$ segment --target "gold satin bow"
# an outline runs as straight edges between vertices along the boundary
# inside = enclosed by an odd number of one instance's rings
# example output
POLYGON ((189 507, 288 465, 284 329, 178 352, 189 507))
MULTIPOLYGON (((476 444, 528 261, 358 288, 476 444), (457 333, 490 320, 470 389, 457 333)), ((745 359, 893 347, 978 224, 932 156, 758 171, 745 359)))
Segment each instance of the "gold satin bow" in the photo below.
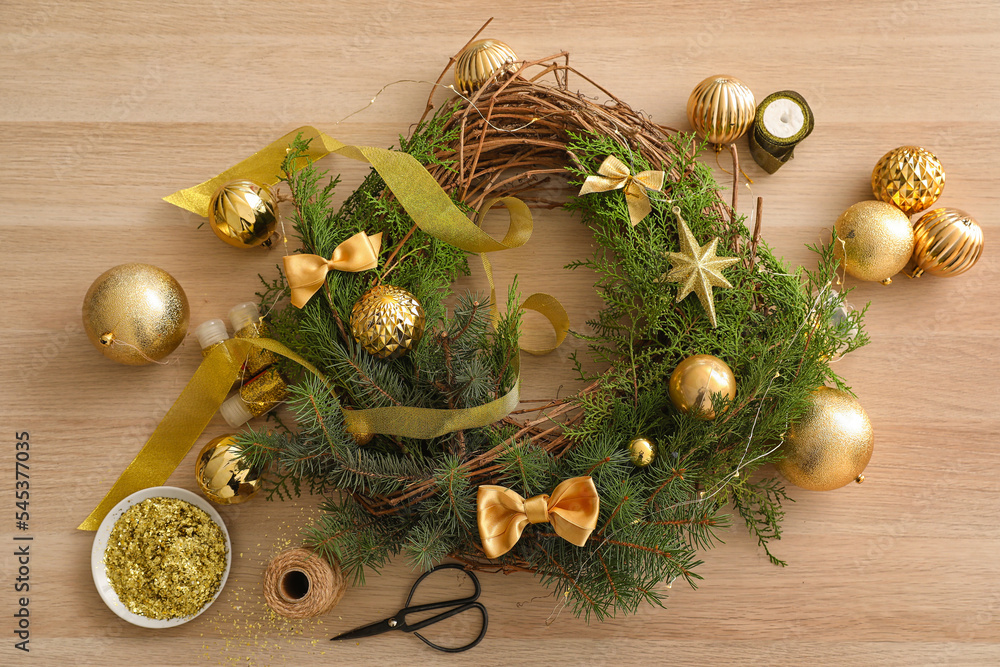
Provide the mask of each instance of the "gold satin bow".
POLYGON ((477 505, 477 521, 483 549, 489 559, 498 558, 514 547, 527 524, 551 523, 557 535, 577 546, 582 547, 596 527, 599 514, 599 497, 591 476, 580 476, 563 481, 556 487, 551 496, 544 494, 534 496, 526 500, 513 490, 494 485, 482 485, 478 488, 477 505))
POLYGON ((330 269, 348 272, 357 272, 377 268, 382 232, 369 236, 364 232, 359 232, 337 246, 329 260, 318 255, 306 254, 286 255, 283 260, 285 274, 291 291, 291 304, 301 309, 324 284, 330 269))
POLYGON ((618 158, 608 155, 598 169, 598 175, 591 175, 587 177, 578 195, 621 189, 624 189, 632 226, 634 227, 651 212, 651 204, 646 190, 662 190, 666 174, 662 171, 643 171, 633 176, 627 166, 618 158))

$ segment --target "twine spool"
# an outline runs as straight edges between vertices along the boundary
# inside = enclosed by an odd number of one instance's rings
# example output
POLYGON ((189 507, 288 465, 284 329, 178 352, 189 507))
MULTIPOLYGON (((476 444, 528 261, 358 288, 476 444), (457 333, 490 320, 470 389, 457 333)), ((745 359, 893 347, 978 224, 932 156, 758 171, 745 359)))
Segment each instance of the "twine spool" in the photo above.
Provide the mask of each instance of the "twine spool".
POLYGON ((264 573, 263 585, 265 599, 269 607, 278 614, 287 618, 309 618, 329 612, 342 598, 346 590, 346 582, 339 566, 331 563, 310 549, 300 547, 284 550, 269 562, 264 573))

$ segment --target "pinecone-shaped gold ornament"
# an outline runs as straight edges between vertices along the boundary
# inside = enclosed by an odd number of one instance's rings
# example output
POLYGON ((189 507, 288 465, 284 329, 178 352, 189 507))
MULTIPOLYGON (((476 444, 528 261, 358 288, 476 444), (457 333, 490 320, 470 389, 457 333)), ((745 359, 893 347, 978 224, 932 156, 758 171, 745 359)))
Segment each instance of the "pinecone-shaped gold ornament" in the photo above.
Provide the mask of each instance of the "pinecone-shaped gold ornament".
POLYGON ((415 347, 423 334, 425 323, 425 312, 418 300, 406 290, 390 285, 377 285, 364 294, 353 306, 350 320, 352 335, 371 355, 381 358, 397 358, 415 347))
POLYGON ((909 216, 929 208, 938 198, 942 192, 945 184, 945 172, 941 163, 933 153, 917 146, 901 146, 890 151, 881 158, 873 170, 871 179, 873 192, 876 199, 896 206, 909 216))

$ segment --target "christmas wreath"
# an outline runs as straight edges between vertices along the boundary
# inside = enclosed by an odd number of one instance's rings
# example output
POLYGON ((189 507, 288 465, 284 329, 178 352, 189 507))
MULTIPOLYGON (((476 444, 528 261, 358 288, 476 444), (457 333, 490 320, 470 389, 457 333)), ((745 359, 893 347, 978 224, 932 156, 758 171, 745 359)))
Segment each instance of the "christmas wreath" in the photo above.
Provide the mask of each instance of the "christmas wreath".
POLYGON ((511 212, 565 206, 592 232, 597 251, 565 268, 593 269, 603 306, 575 335, 587 340, 589 357, 606 369, 594 376, 576 359, 583 388, 574 395, 510 411, 491 423, 419 438, 385 432, 363 433, 350 423, 353 412, 387 409, 466 411, 507 398, 531 365, 519 363, 520 312, 516 284, 501 305, 486 294, 453 294, 452 282, 469 271, 468 253, 419 228, 376 170, 337 208, 332 203, 337 181, 306 162, 311 140, 301 136, 290 145, 282 168, 294 208, 290 222, 305 254, 328 258, 358 233, 378 259, 374 269, 326 272, 312 298, 295 298, 283 274, 259 294, 274 337, 316 367, 318 375, 284 361, 294 426, 248 430, 238 438, 244 464, 269 468, 271 497, 287 497, 306 490, 327 495, 320 518, 306 530, 308 545, 338 562, 358 582, 401 552, 423 570, 448 557, 479 570, 532 572, 587 617, 634 612, 641 602, 662 604, 666 584, 679 577, 694 586, 702 553, 715 544, 733 511, 776 564, 769 542, 779 537, 785 491, 778 479, 752 472, 782 456, 781 443, 818 386, 843 386, 828 360, 865 343, 859 311, 837 321, 829 317, 843 300, 832 288, 837 267, 830 248, 818 248, 817 271, 792 271, 775 257, 757 230, 751 234, 735 206, 724 201, 710 171, 696 159, 702 146, 693 136, 660 126, 576 70, 564 54, 532 62, 503 63, 462 95, 428 111, 397 149, 418 160, 459 209, 473 216, 501 201, 511 212), (716 382, 693 397, 684 395, 683 371, 705 367, 716 382), (570 80, 594 86, 596 100, 570 89, 570 80), (397 320, 372 324, 383 308, 392 310, 397 320))

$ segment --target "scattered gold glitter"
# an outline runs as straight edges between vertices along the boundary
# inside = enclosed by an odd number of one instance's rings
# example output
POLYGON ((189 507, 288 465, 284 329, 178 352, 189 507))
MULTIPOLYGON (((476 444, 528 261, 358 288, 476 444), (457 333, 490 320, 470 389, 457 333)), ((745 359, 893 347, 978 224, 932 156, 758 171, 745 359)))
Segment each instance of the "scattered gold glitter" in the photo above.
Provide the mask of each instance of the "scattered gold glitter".
POLYGON ((105 551, 104 562, 108 577, 121 602, 132 612, 153 619, 181 618, 194 615, 211 601, 219 587, 226 565, 226 540, 219 526, 201 509, 180 499, 155 497, 142 501, 129 509, 115 522, 105 551))

